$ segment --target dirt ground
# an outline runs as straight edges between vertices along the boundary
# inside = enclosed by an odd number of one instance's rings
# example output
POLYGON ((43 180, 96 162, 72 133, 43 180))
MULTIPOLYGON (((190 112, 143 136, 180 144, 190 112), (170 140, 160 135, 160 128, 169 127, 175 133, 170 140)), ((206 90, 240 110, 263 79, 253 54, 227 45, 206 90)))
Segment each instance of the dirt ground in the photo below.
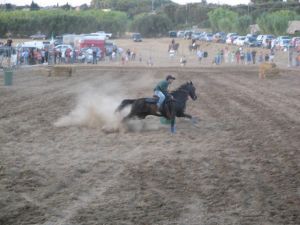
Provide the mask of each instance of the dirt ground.
MULTIPOLYGON (((258 80, 258 66, 211 65, 209 61, 201 64, 184 50, 178 50, 190 57, 186 67, 180 67, 178 61, 166 57, 168 39, 148 40, 137 44, 124 40, 117 40, 124 48, 136 48, 137 53, 143 56, 143 62, 130 62, 123 66, 118 63, 103 62, 95 66, 89 65, 78 66, 73 76, 46 76, 42 67, 24 67, 14 71, 13 86, 3 86, 3 76, 1 71, 0 83, 0 224, 7 225, 179 225, 300 225, 300 70, 286 68, 283 63, 279 76, 262 80, 258 80), (188 100, 187 111, 199 120, 196 124, 181 118, 176 120, 177 134, 171 134, 168 126, 160 124, 159 118, 149 117, 143 121, 134 121, 128 124, 128 129, 122 128, 115 132, 103 132, 118 127, 121 115, 115 115, 114 111, 122 99, 151 96, 154 85, 170 73, 177 77, 171 88, 190 80, 195 84, 198 97, 196 101, 188 100), (146 67, 145 58, 151 55, 154 61, 154 67, 146 67)), ((217 47, 205 46, 213 52, 217 47)), ((187 41, 182 40, 181 46, 188 45, 187 41)))

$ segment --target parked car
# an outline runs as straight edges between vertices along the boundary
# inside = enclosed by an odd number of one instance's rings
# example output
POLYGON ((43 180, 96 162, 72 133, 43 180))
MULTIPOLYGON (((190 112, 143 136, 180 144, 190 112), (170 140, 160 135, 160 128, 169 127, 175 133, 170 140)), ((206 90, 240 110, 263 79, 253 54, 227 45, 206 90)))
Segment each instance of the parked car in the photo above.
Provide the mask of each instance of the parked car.
POLYGON ((142 37, 140 33, 134 33, 132 36, 133 41, 136 42, 142 42, 142 37))
POLYGON ((191 39, 192 37, 193 32, 189 30, 186 30, 184 33, 184 39, 191 39))
POLYGON ((265 35, 258 35, 256 39, 259 44, 262 45, 262 41, 265 35))
POLYGON ((169 31, 168 33, 169 37, 174 38, 178 37, 177 36, 177 32, 175 31, 169 31))
POLYGON ((208 42, 211 42, 213 39, 213 34, 209 33, 206 33, 204 37, 204 40, 208 42))
POLYGON ((199 32, 196 32, 192 34, 192 39, 196 40, 200 40, 201 34, 203 33, 199 32))
POLYGON ((238 37, 237 35, 233 35, 231 36, 230 36, 227 38, 225 42, 228 44, 233 44, 234 40, 238 37))
POLYGON ((73 50, 73 47, 71 45, 67 45, 64 44, 60 45, 55 46, 55 50, 60 52, 63 53, 69 48, 69 49, 73 50))
POLYGON ((287 48, 292 47, 291 39, 282 39, 276 43, 276 48, 280 50, 289 49, 287 48))
POLYGON ((299 47, 300 45, 300 37, 293 37, 291 40, 291 46, 294 47, 299 47))
POLYGON ((268 34, 269 35, 264 35, 262 39, 262 43, 261 46, 265 48, 269 48, 270 46, 270 44, 275 37, 276 36, 272 35, 268 34))
POLYGON ((214 39, 211 41, 218 43, 225 43, 226 39, 226 38, 225 34, 221 33, 217 33, 215 34, 214 34, 212 39, 214 39))
POLYGON ((37 33, 38 34, 34 34, 29 37, 34 40, 37 39, 41 39, 45 40, 47 36, 45 34, 37 33))
POLYGON ((180 38, 184 38, 184 31, 181 31, 181 30, 177 32, 177 37, 180 38))
POLYGON ((249 47, 256 47, 260 46, 260 43, 257 42, 256 38, 247 36, 246 37, 244 41, 244 46, 249 47))
POLYGON ((249 37, 257 39, 258 35, 254 34, 247 34, 246 37, 249 37))
POLYGON ((238 46, 243 46, 244 44, 244 42, 246 38, 246 36, 238 36, 234 41, 233 43, 238 46))

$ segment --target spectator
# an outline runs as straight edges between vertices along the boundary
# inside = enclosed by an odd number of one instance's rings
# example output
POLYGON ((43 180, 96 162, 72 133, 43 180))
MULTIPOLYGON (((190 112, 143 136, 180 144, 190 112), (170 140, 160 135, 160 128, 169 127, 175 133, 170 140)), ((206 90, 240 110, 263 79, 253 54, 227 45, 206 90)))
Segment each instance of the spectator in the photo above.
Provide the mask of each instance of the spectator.
POLYGON ((252 56, 250 51, 251 50, 247 49, 246 56, 246 63, 249 64, 250 64, 252 60, 252 56))
POLYGON ((236 61, 238 65, 240 62, 240 53, 241 55, 240 49, 237 49, 235 53, 236 61))
POLYGON ((255 65, 256 59, 256 50, 254 48, 251 52, 253 65, 254 63, 255 65))
POLYGON ((93 62, 91 63, 96 64, 97 64, 97 53, 96 48, 93 48, 92 54, 93 58, 93 62))
POLYGON ((153 66, 154 64, 151 56, 149 57, 147 62, 148 66, 153 66))
POLYGON ((266 53, 264 58, 265 62, 269 62, 269 55, 270 54, 266 53))
POLYGON ((201 63, 203 56, 203 52, 199 49, 198 49, 196 54, 197 54, 198 61, 201 63))
POLYGON ((241 48, 240 52, 240 56, 241 64, 244 64, 245 62, 245 54, 242 48, 241 48))
POLYGON ((272 62, 274 62, 275 53, 274 49, 271 49, 270 52, 270 57, 269 58, 270 62, 274 63, 272 62))
POLYGON ((296 66, 299 67, 300 65, 300 53, 299 53, 296 58, 296 66))
POLYGON ((44 63, 45 59, 45 50, 43 49, 42 48, 40 54, 41 52, 41 63, 44 63))
POLYGON ((220 51, 220 55, 219 62, 220 64, 223 63, 224 59, 224 51, 222 48, 220 51))
POLYGON ((265 60, 264 59, 262 51, 260 51, 258 59, 258 62, 261 63, 265 60))
POLYGON ((45 62, 48 63, 49 57, 49 50, 47 47, 45 50, 44 59, 45 57, 45 62))
POLYGON ((182 58, 181 56, 180 62, 181 66, 185 66, 187 62, 186 58, 185 57, 184 55, 182 58))
POLYGON ((116 59, 116 52, 114 51, 113 50, 112 54, 111 58, 112 56, 112 61, 115 61, 116 59))
POLYGON ((233 51, 229 51, 228 57, 229 63, 233 63, 234 61, 235 52, 233 51))

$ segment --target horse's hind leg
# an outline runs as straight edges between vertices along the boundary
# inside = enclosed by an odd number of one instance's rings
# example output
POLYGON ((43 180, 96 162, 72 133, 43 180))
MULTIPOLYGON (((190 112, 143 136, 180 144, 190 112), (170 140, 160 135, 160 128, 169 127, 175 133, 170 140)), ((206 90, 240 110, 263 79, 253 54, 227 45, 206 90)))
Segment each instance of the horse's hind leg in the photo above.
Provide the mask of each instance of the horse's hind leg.
POLYGON ((134 117, 134 115, 130 113, 128 115, 123 118, 121 122, 123 123, 128 121, 129 120, 134 117))

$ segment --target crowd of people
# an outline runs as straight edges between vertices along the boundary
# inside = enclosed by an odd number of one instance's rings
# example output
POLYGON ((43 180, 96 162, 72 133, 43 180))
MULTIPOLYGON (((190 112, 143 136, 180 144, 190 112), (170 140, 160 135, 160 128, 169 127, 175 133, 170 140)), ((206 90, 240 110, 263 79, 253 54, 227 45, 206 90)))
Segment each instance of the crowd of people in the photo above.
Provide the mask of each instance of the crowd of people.
MULTIPOLYGON (((141 53, 138 54, 135 48, 131 50, 130 49, 124 50, 120 47, 106 48, 103 53, 101 49, 91 46, 81 51, 70 48, 68 48, 63 51, 49 46, 42 48, 34 48, 24 47, 16 49, 12 47, 13 40, 10 37, 5 44, 0 45, 5 49, 2 55, 6 57, 12 57, 13 51, 16 58, 16 65, 52 64, 62 64, 85 63, 97 64, 100 61, 119 62, 124 65, 132 61, 136 61, 142 63, 152 66, 154 65, 154 59, 152 53, 144 62, 141 53)), ((220 65, 224 63, 233 64, 247 65, 265 62, 274 62, 277 53, 275 47, 271 48, 268 50, 261 50, 256 48, 230 47, 226 45, 222 48, 218 49, 217 52, 209 52, 195 41, 192 41, 191 48, 190 47, 191 54, 195 54, 197 61, 201 63, 205 59, 205 63, 208 63, 208 56, 210 56, 209 62, 211 62, 216 65, 220 65)), ((300 66, 300 52, 289 50, 289 65, 294 66, 300 66)), ((169 57, 174 59, 179 45, 173 39, 169 46, 169 57), (173 49, 172 46, 176 46, 176 49, 173 49), (171 56, 170 51, 173 50, 171 56)), ((186 58, 186 54, 183 54, 179 59, 180 66, 186 66, 190 57, 186 58)))

